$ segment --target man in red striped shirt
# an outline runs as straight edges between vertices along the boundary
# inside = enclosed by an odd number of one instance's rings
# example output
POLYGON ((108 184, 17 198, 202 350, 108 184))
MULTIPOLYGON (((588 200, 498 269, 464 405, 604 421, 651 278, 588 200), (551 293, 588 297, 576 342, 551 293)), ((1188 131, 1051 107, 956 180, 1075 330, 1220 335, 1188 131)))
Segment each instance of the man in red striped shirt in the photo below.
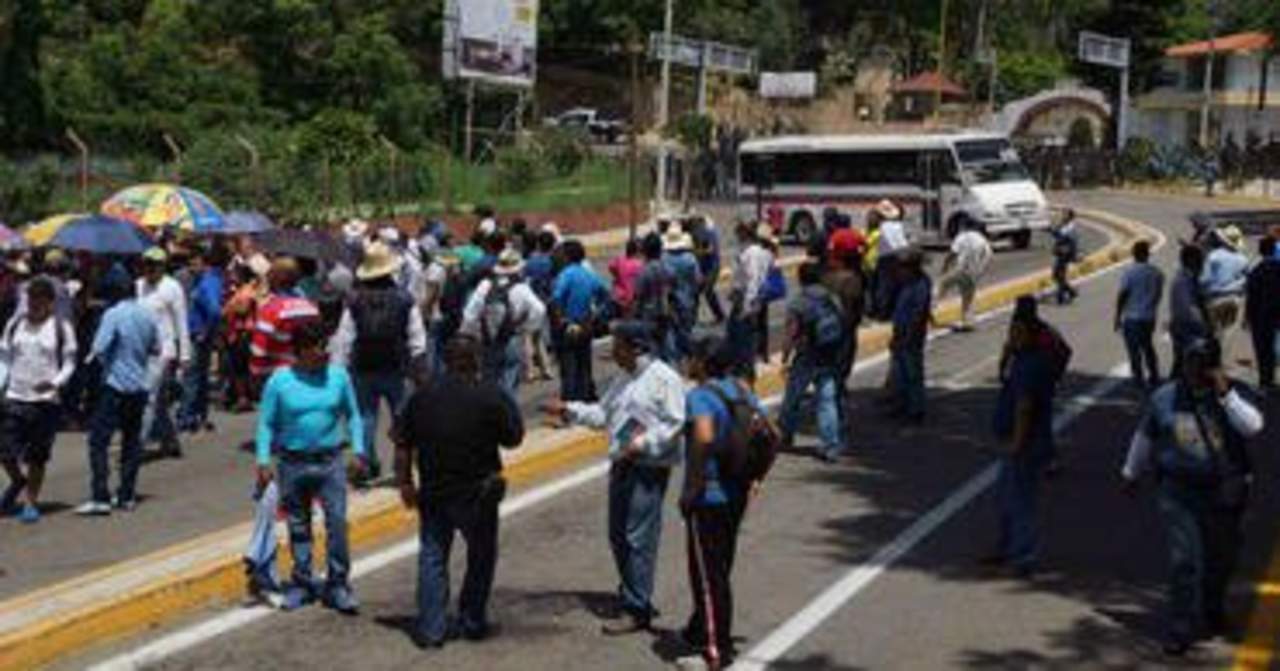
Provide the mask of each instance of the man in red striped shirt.
POLYGON ((297 262, 290 258, 280 258, 273 263, 268 275, 270 295, 258 308, 252 336, 250 370, 258 387, 278 368, 292 364, 294 360, 293 347, 293 336, 300 324, 321 318, 316 305, 302 296, 296 289, 299 273, 297 262))

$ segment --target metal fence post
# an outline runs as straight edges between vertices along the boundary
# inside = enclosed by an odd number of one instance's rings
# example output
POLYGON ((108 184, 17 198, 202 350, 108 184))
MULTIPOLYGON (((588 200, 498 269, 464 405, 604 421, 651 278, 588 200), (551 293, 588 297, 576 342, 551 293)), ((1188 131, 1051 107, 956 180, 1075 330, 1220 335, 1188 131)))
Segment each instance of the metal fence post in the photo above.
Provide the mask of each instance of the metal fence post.
POLYGON ((66 137, 77 149, 80 155, 80 164, 79 177, 81 201, 81 211, 88 211, 88 177, 90 154, 90 148, 78 135, 72 128, 68 127, 65 132, 66 137))

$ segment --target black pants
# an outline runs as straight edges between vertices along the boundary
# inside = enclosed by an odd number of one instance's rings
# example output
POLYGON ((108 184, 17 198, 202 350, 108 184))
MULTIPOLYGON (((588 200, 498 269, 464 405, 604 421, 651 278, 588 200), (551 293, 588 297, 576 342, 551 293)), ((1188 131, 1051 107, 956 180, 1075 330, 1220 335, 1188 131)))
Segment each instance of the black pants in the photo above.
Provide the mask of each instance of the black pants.
POLYGON ((843 346, 837 368, 837 397, 841 428, 848 434, 853 423, 849 421, 849 392, 848 388, 849 380, 856 362, 858 350, 858 342, 857 338, 858 324, 853 324, 849 326, 851 336, 843 346))
POLYGON ((1071 286, 1069 278, 1069 270, 1071 262, 1068 258, 1058 257, 1054 260, 1053 271, 1053 278, 1057 286, 1056 293, 1056 299, 1059 304, 1073 300, 1078 296, 1078 292, 1071 286))
POLYGON ((699 293, 700 299, 705 301, 716 322, 721 322, 725 321, 725 314, 716 290, 717 282, 720 272, 718 265, 714 269, 707 271, 706 275, 699 293))
POLYGON ((1275 379, 1276 357, 1275 344, 1277 329, 1275 324, 1264 324, 1250 323, 1250 331, 1254 347, 1256 364, 1258 368, 1259 382, 1260 386, 1273 386, 1275 379))
POLYGON ((686 520, 688 567, 692 591, 693 610, 684 632, 685 639, 696 646, 704 648, 703 655, 709 662, 726 663, 732 656, 733 645, 732 640, 733 600, 731 574, 736 554, 737 539, 744 508, 741 504, 712 506, 698 506, 686 520))

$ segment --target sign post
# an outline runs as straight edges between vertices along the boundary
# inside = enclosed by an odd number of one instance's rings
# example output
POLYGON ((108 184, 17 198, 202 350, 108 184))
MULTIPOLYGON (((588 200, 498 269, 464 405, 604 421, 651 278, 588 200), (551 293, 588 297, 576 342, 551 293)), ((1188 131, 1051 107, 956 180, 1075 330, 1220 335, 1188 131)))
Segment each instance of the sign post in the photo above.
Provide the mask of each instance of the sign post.
POLYGON ((1116 149, 1122 152, 1128 132, 1129 82, 1131 55, 1131 40, 1116 38, 1083 30, 1079 36, 1079 59, 1084 62, 1107 67, 1119 70, 1120 76, 1119 102, 1116 117, 1116 149))

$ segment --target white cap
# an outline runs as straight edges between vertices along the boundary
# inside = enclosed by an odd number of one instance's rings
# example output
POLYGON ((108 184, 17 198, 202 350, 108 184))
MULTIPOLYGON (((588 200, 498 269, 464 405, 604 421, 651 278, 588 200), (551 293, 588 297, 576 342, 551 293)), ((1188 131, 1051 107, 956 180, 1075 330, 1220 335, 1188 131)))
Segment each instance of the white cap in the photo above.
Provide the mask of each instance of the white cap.
POLYGON ((492 218, 485 218, 479 223, 478 231, 483 235, 490 236, 497 232, 497 222, 492 218))

